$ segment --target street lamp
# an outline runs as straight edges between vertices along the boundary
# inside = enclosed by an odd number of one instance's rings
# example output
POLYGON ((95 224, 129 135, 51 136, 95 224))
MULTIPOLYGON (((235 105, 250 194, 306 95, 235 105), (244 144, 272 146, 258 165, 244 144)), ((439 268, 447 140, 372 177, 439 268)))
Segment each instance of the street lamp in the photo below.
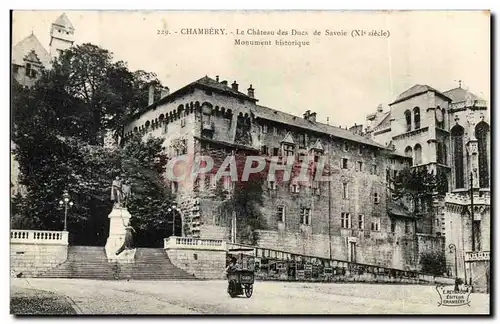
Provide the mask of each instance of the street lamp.
MULTIPOLYGON (((176 214, 172 213, 172 236, 175 236, 175 215, 176 214)), ((170 208, 168 208, 168 212, 170 213, 175 210, 178 211, 177 207, 178 206, 174 205, 170 208)))
POLYGON ((63 197, 63 199, 59 201, 59 205, 62 207, 64 204, 65 208, 64 227, 64 231, 67 231, 67 218, 68 208, 72 207, 73 206, 73 202, 69 199, 71 198, 68 192, 65 190, 62 197, 63 197))
POLYGON ((457 250, 456 245, 452 243, 452 244, 449 245, 449 247, 450 253, 454 253, 455 255, 455 277, 458 278, 457 267, 457 250))

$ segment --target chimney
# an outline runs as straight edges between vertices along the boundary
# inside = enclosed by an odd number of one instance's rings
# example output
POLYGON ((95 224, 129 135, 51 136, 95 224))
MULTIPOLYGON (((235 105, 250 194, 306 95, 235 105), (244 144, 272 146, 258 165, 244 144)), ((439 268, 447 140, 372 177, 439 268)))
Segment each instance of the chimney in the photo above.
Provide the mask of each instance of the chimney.
POLYGON ((381 104, 379 104, 377 108, 377 112, 383 112, 383 105, 381 104))
POLYGON ((216 76, 216 81, 219 82, 219 75, 216 76))
POLYGON ((357 125, 355 122, 354 126, 350 127, 349 130, 350 131, 354 134, 361 135, 363 135, 363 125, 357 125))
POLYGON ((303 115, 303 116, 305 120, 309 120, 310 112, 310 110, 307 110, 303 115))
POLYGON ((223 85, 227 86, 228 85, 228 81, 226 80, 225 80, 221 82, 223 85))
POLYGON ((316 112, 311 112, 309 116, 309 121, 316 122, 316 112))
POLYGON ((248 92, 248 96, 252 98, 254 98, 254 90, 251 84, 250 86, 247 90, 248 92))
POLYGON ((234 81, 231 86, 233 90, 238 91, 238 83, 237 85, 236 81, 234 81))
POLYGON ((160 98, 161 99, 169 95, 170 93, 170 91, 168 87, 164 87, 161 89, 161 93, 160 98))
POLYGON ((149 91, 148 102, 148 106, 153 104, 154 102, 154 87, 151 83, 151 85, 149 85, 149 91))

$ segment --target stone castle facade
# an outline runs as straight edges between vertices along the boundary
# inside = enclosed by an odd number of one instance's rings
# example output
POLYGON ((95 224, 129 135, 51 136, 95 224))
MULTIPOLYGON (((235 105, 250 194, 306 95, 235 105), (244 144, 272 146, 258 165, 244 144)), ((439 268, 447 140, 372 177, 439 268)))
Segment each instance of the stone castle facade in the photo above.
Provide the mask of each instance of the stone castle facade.
MULTIPOLYGON (((416 220, 406 207, 391 200, 386 176, 410 165, 413 160, 398 150, 392 149, 354 131, 331 126, 317 121, 315 112, 307 111, 302 118, 260 105, 251 85, 246 93, 240 92, 236 81, 230 85, 225 81, 204 77, 152 103, 135 116, 125 129, 125 137, 138 133, 145 136, 164 137, 164 145, 170 157, 182 155, 205 155, 222 158, 231 154, 261 155, 267 158, 293 156, 297 162, 306 156, 325 157, 332 169, 333 182, 296 182, 293 177, 288 181, 266 181, 262 192, 264 202, 261 211, 265 218, 263 228, 259 228, 258 246, 296 253, 409 270, 419 269, 419 256, 426 251, 444 250, 444 238, 426 233, 418 233, 416 220)), ((229 240, 231 236, 231 223, 218 207, 222 202, 216 193, 218 183, 209 175, 205 178, 170 184, 177 195, 177 203, 182 210, 183 235, 188 236, 229 240)), ((221 185, 230 192, 234 187, 224 179, 220 179, 221 185)))

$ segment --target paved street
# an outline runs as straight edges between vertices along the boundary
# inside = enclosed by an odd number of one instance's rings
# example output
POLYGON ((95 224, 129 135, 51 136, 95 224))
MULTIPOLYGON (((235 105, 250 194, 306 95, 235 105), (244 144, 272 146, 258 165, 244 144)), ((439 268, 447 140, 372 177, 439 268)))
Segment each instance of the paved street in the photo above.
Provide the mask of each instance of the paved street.
POLYGON ((483 314, 488 313, 489 294, 472 294, 470 306, 446 307, 438 306, 439 296, 434 286, 392 285, 362 284, 256 282, 253 296, 249 299, 242 297, 232 299, 226 294, 226 281, 106 281, 71 279, 28 279, 16 278, 11 280, 11 294, 17 290, 28 289, 44 290, 68 297, 77 313, 82 314, 403 314, 464 314, 468 313, 483 314))

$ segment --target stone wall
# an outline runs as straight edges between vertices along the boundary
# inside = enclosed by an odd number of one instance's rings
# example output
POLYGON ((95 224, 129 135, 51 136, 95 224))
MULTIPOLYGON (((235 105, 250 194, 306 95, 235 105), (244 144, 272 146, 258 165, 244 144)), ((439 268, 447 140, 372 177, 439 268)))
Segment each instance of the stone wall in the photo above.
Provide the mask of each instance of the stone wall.
POLYGON ((44 245, 16 243, 11 243, 10 248, 10 260, 11 274, 15 276, 22 274, 23 277, 31 277, 44 272, 66 261, 68 248, 63 245, 44 245))
POLYGON ((170 260, 175 266, 193 275, 199 279, 223 279, 226 261, 226 251, 220 251, 194 250, 186 249, 182 249, 180 250, 167 250, 167 253, 170 260))

